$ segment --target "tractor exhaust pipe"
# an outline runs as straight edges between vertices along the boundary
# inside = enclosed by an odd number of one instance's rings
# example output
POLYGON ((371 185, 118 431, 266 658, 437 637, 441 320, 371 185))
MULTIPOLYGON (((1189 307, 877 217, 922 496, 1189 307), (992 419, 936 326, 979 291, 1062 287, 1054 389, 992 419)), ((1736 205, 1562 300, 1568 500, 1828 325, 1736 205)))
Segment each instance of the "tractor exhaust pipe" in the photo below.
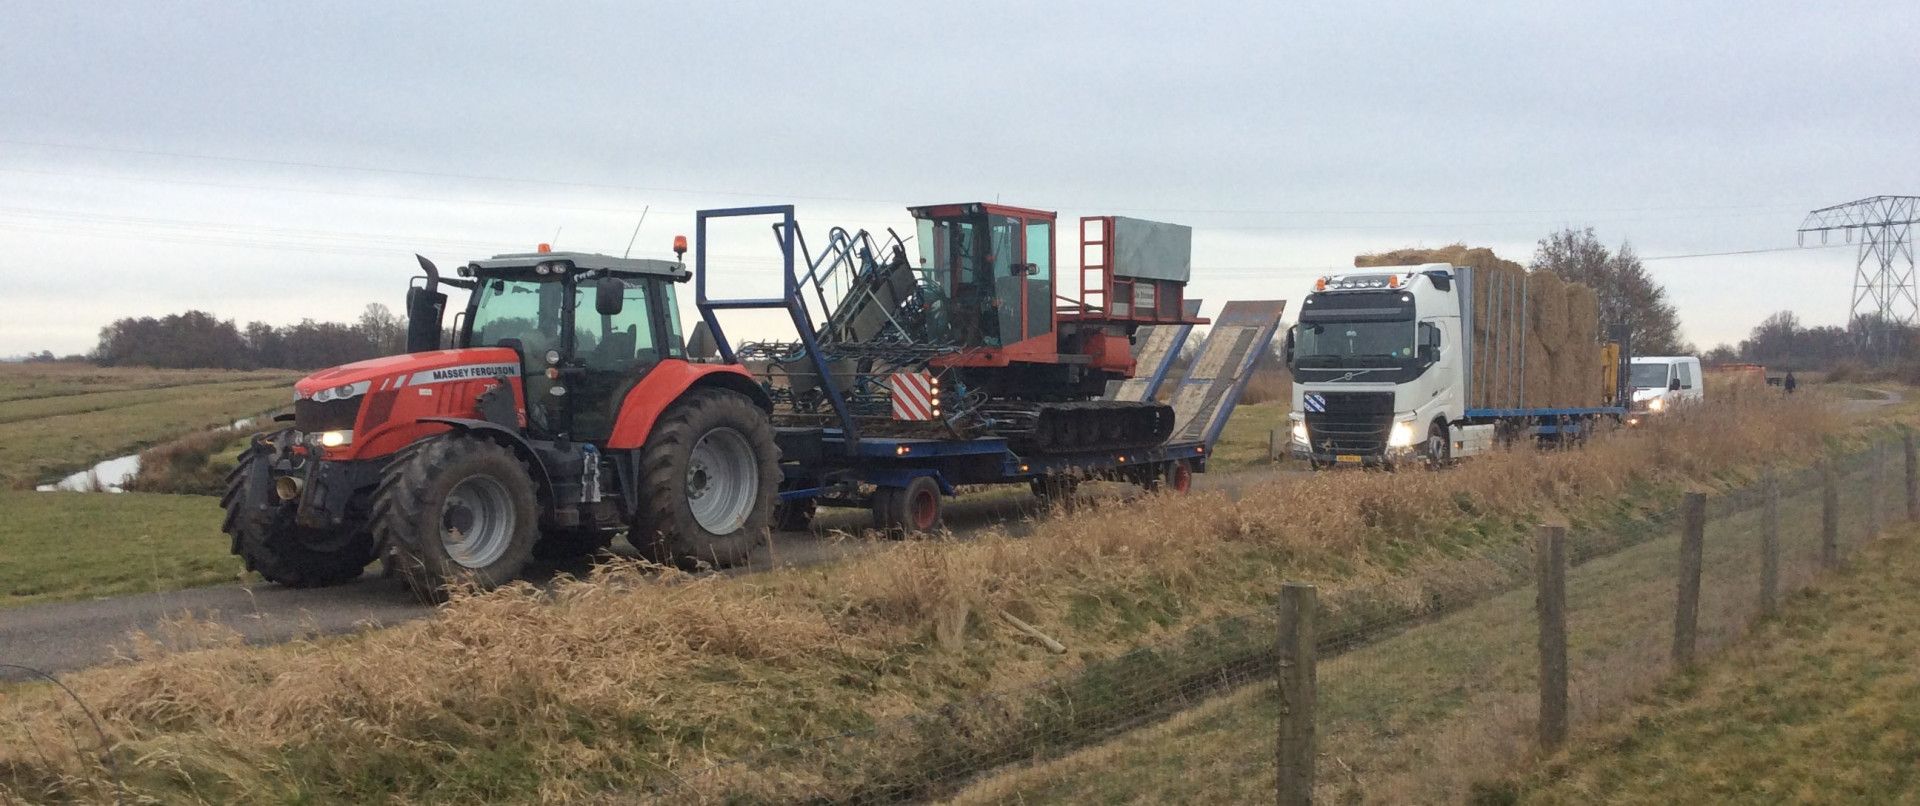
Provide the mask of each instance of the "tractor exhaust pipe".
POLYGON ((422 286, 409 288, 406 301, 407 315, 407 350, 410 354, 440 349, 442 318, 448 295, 439 292, 440 276, 436 266, 424 256, 416 254, 417 261, 425 274, 425 281, 422 286))
POLYGON ((283 501, 296 501, 300 499, 304 486, 304 481, 295 476, 281 476, 274 481, 274 490, 277 497, 283 501))

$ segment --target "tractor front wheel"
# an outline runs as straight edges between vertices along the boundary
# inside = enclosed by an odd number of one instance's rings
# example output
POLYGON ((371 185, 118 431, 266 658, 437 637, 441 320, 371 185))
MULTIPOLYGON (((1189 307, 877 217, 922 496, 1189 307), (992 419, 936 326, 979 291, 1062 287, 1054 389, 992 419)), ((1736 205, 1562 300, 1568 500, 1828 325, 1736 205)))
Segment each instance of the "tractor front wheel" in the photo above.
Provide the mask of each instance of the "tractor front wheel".
POLYGON ((374 534, 388 547, 397 573, 415 595, 427 601, 443 600, 450 586, 464 584, 487 590, 515 579, 527 565, 539 536, 539 502, 529 470, 511 449, 489 440, 456 432, 424 439, 399 453, 384 471, 372 505, 374 534))
POLYGON ((358 578, 375 556, 375 539, 363 529, 322 530, 299 525, 296 521, 297 503, 279 501, 272 491, 270 476, 257 464, 266 460, 260 450, 251 448, 241 455, 235 469, 227 476, 227 488, 221 502, 226 513, 222 529, 232 537, 232 552, 243 559, 246 568, 277 584, 293 588, 307 588, 334 585, 358 578), (267 510, 259 510, 248 502, 265 500, 271 502, 267 510), (263 478, 268 489, 252 490, 263 478))
POLYGON ((660 417, 641 454, 641 498, 628 539, 635 549, 651 561, 690 570, 703 563, 718 567, 741 564, 767 534, 780 479, 775 433, 765 412, 742 394, 718 389, 694 389, 676 402, 660 417))

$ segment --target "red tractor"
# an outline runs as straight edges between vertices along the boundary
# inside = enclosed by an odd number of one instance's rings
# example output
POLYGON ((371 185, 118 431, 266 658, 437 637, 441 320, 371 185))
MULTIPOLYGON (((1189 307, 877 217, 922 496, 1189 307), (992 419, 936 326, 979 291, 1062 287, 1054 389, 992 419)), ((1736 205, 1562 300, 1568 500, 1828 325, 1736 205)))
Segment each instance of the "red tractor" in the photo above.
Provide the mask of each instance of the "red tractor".
POLYGON ((229 478, 224 529, 248 568, 283 586, 310 587, 349 581, 379 557, 422 597, 438 598, 451 583, 488 588, 517 578, 531 558, 560 559, 594 553, 622 532, 647 559, 684 566, 738 564, 765 535, 780 479, 768 395, 739 364, 688 360, 673 292, 692 275, 682 262, 546 251, 474 261, 446 280, 423 256, 424 282, 408 292, 408 353, 326 369, 296 383, 291 427, 256 438, 229 478), (446 285, 470 292, 463 314, 456 317, 453 349, 440 349, 446 285))

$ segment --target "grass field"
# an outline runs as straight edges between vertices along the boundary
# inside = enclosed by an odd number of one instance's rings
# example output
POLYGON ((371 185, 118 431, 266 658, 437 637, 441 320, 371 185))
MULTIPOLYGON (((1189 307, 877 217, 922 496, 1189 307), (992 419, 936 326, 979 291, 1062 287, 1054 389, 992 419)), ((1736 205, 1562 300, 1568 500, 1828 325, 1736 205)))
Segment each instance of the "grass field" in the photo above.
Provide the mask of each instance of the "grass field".
POLYGON ((287 405, 296 374, 282 371, 242 372, 95 367, 80 365, 40 365, 0 364, 0 488, 32 487, 114 456, 131 453, 172 438, 287 405))
MULTIPOLYGON (((1460 565, 1461 554, 1517 545, 1544 510, 1625 524, 1668 505, 1684 483, 1724 484, 1750 478, 1755 463, 1782 455, 1808 457, 1852 427, 1833 407, 1811 395, 1730 400, 1574 451, 1499 454, 1443 474, 1350 473, 1275 479, 1235 499, 1216 493, 1163 497, 1042 522, 1020 539, 990 532, 966 541, 917 540, 827 566, 693 580, 617 566, 546 592, 520 586, 454 602, 438 617, 348 640, 189 652, 67 677, 121 743, 120 772, 137 792, 166 800, 445 801, 567 799, 682 780, 720 760, 848 731, 992 691, 1031 684, 1266 604, 1277 581, 1290 576, 1321 582, 1329 595, 1361 596, 1388 581, 1393 599, 1358 599, 1359 606, 1418 610, 1439 593, 1490 592, 1509 578, 1501 568, 1460 565), (1004 625, 1000 611, 1025 619, 1070 648, 1055 656, 1004 625)), ((871 782, 911 779, 959 753, 978 752, 1029 719, 1016 713, 922 736, 885 733, 885 741, 856 743, 829 764, 812 755, 760 759, 704 781, 713 797, 751 803, 783 792, 846 793, 871 782)), ((29 753, 21 737, 61 729, 62 705, 30 687, 11 691, 0 705, 0 789, 38 800, 84 760, 29 753)))
POLYGON ((227 537, 219 531, 221 512, 213 497, 150 494, 50 493, 0 490, 0 542, 5 558, 0 563, 0 607, 50 601, 174 589, 237 580, 243 572, 239 560, 229 554, 227 537))
POLYGON ((1846 572, 1787 602, 1781 616, 1694 672, 1679 677, 1519 781, 1516 800, 1529 803, 1880 803, 1913 802, 1920 789, 1920 706, 1920 630, 1913 626, 1920 617, 1920 529, 1908 526, 1867 549, 1846 572))

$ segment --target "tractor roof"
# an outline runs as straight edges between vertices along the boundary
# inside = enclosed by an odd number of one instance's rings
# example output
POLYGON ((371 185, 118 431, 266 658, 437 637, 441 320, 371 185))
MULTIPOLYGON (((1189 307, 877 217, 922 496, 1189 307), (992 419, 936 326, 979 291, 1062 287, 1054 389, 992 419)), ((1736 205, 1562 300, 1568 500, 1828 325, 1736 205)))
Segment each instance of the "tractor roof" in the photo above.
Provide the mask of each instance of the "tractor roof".
POLYGON ((523 270, 532 271, 543 264, 551 267, 557 264, 578 271, 603 271, 614 274, 662 276, 682 282, 692 275, 683 262, 650 259, 619 258, 597 253, 565 252, 536 252, 497 255, 489 259, 471 261, 465 268, 464 274, 497 274, 523 270))

